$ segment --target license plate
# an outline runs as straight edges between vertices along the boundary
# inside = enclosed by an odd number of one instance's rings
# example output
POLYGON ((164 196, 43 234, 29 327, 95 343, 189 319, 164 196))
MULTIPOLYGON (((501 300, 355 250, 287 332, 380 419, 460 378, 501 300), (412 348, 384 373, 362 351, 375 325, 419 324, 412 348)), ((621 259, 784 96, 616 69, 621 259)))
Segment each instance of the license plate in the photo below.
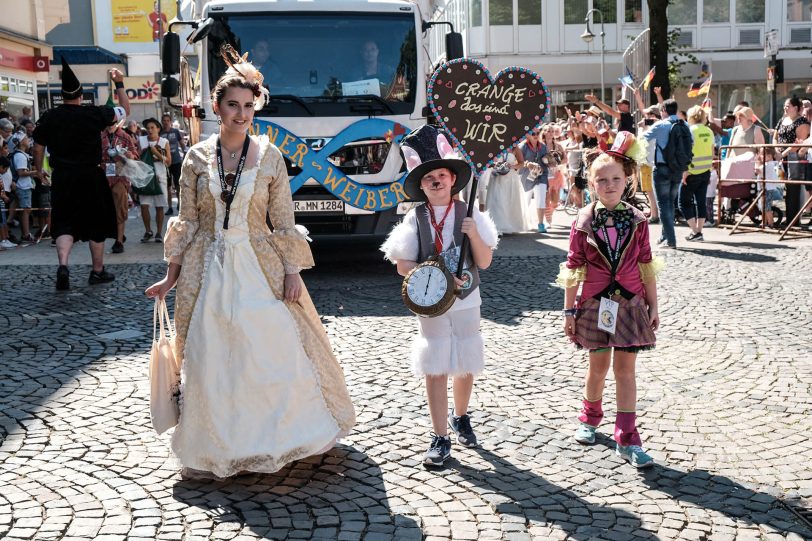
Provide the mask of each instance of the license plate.
POLYGON ((328 200, 293 200, 295 212, 315 212, 338 213, 344 213, 344 201, 330 199, 328 200))

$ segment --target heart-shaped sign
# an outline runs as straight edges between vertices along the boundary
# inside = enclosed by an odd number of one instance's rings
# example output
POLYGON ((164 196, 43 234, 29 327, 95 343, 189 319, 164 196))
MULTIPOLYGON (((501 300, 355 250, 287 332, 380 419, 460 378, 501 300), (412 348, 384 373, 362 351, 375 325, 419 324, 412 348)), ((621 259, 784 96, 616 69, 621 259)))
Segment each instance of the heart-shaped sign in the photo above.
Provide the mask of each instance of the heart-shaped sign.
POLYGON ((436 70, 429 82, 428 89, 428 102, 431 110, 441 124, 451 136, 455 145, 476 172, 480 172, 520 143, 530 132, 539 127, 550 107, 550 94, 542 78, 530 70, 520 67, 509 67, 492 76, 480 62, 465 57, 444 63, 436 70))

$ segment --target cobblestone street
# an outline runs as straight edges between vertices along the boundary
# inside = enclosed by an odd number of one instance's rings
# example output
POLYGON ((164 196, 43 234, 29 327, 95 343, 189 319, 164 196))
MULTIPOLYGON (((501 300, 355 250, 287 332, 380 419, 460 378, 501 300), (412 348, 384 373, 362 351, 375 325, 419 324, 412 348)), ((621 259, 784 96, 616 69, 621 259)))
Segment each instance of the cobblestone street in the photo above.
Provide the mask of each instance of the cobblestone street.
POLYGON ((705 234, 712 242, 661 253, 669 265, 658 282, 662 324, 656 350, 641 354, 638 364, 638 411, 643 442, 659 464, 640 473, 616 457, 611 439, 615 389, 610 376, 605 395, 606 417, 595 446, 583 447, 572 440, 586 357, 565 342, 561 327, 562 291, 551 284, 564 257, 567 230, 560 226, 541 244, 536 234, 505 237, 492 267, 483 274, 483 323, 488 367, 474 389, 472 420, 483 444, 477 449, 453 448, 453 458, 442 471, 428 471, 420 464, 430 429, 422 382, 410 375, 407 354, 416 323, 399 300, 400 281, 391 267, 369 248, 350 263, 340 248, 321 256, 319 266, 303 275, 344 368, 359 420, 352 434, 325 455, 292 464, 276 474, 242 476, 223 482, 181 481, 178 462, 169 451, 169 434, 156 437, 149 420, 147 368, 153 306, 142 290, 164 273, 164 266, 155 255, 120 264, 106 256, 117 281, 108 286, 87 286, 87 265, 72 265, 73 289, 65 295, 54 292, 55 254, 44 246, 31 248, 32 262, 41 255, 48 265, 2 265, 5 271, 0 402, 0 538, 48 540, 193 539, 490 539, 733 540, 812 539, 812 531, 781 502, 812 497, 812 363, 811 242, 777 242, 776 236, 705 234))

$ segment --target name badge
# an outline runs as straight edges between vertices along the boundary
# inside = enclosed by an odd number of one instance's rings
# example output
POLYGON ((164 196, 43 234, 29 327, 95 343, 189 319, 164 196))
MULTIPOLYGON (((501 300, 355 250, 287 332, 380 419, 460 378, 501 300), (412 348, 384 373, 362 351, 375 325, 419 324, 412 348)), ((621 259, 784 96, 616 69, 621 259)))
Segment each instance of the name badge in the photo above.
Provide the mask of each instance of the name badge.
POLYGON ((608 298, 601 298, 598 314, 598 320, 597 325, 599 329, 610 334, 614 335, 616 328, 619 303, 616 302, 608 298))
POLYGON ((111 177, 116 176, 116 164, 114 163, 106 163, 106 175, 107 177, 111 177))

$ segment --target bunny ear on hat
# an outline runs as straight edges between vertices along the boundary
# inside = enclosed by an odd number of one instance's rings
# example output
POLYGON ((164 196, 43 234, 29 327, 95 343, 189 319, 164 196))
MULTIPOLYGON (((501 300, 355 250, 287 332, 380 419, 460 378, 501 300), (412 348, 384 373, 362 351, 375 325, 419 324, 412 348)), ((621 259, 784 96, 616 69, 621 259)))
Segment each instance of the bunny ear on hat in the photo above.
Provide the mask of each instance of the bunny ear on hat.
POLYGON ((428 173, 436 169, 446 168, 456 175, 456 181, 451 191, 453 195, 462 190, 471 178, 471 169, 468 163, 461 158, 449 141, 446 133, 434 126, 424 125, 408 134, 403 139, 400 144, 401 149, 408 172, 407 176, 404 180, 404 191, 411 201, 426 201, 426 196, 420 188, 420 180, 428 173))
POLYGON ((82 96, 82 86, 66 59, 61 56, 62 72, 62 79, 61 94, 66 99, 74 99, 82 96))

